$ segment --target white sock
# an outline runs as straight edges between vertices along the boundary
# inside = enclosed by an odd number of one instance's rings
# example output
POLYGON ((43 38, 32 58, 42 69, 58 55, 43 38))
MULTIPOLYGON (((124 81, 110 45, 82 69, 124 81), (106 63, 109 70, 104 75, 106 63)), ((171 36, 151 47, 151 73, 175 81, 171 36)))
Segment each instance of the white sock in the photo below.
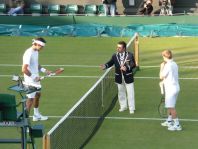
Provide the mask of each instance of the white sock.
POLYGON ((34 115, 39 115, 39 109, 38 108, 34 108, 34 115))
POLYGON ((169 115, 167 119, 167 122, 171 122, 172 120, 172 115, 169 115))

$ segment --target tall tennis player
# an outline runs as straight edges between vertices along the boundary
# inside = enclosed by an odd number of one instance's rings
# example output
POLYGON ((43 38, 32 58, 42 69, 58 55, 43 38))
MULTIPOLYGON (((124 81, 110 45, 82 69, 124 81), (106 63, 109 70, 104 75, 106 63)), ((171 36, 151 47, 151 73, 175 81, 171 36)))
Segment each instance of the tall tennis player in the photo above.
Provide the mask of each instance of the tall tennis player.
MULTIPOLYGON (((32 46, 26 50, 23 56, 23 59, 22 72, 24 75, 24 84, 28 86, 32 86, 34 87, 41 88, 41 86, 39 72, 42 72, 46 74, 50 74, 51 72, 48 70, 47 70, 39 65, 39 52, 44 48, 46 41, 42 38, 35 38, 37 39, 33 39, 32 46)), ((41 95, 41 91, 37 91, 29 94, 27 94, 27 96, 28 98, 26 102, 26 108, 29 113, 32 106, 32 105, 34 106, 34 110, 33 121, 46 120, 49 118, 46 116, 41 115, 41 114, 39 111, 39 100, 41 95)))

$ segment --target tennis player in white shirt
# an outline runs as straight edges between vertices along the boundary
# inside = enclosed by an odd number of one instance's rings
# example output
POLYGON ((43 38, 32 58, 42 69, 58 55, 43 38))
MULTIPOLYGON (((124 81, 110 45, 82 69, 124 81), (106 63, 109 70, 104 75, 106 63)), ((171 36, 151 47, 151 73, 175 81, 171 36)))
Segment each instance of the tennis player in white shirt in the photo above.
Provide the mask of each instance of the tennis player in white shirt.
POLYGON ((165 108, 169 109, 168 110, 168 117, 166 121, 160 124, 163 126, 167 126, 168 128, 168 130, 173 131, 177 130, 178 131, 182 130, 182 128, 179 122, 179 120, 177 116, 177 113, 175 108, 177 99, 180 89, 178 78, 178 67, 176 63, 173 59, 172 56, 172 52, 169 50, 164 50, 162 53, 162 55, 164 62, 161 63, 160 70, 160 78, 163 82, 165 90, 165 108))
MULTIPOLYGON (((48 74, 51 72, 47 70, 39 65, 39 51, 41 51, 45 45, 46 41, 42 38, 35 38, 37 39, 33 39, 32 46, 26 50, 23 56, 23 59, 22 72, 24 75, 24 84, 28 86, 33 86, 37 88, 41 89, 40 79, 39 74, 39 72, 42 72, 48 74)), ((39 111, 39 100, 41 95, 40 91, 38 91, 28 94, 27 95, 28 98, 26 102, 26 108, 29 113, 32 106, 32 105, 34 106, 34 110, 33 121, 46 120, 49 118, 46 116, 41 115, 39 111)))

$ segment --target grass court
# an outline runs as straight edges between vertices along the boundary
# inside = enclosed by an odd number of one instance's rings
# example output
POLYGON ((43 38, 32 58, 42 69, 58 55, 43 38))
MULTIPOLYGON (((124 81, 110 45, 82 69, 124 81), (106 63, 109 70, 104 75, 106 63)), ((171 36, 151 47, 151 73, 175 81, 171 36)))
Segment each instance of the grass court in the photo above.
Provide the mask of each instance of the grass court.
MULTIPOLYGON (((185 149, 187 148, 196 149, 198 145, 197 139, 198 137, 198 108, 197 98, 198 94, 197 90, 198 84, 198 38, 194 37, 164 37, 162 38, 140 38, 140 69, 135 76, 135 90, 136 110, 134 115, 130 115, 128 111, 120 113, 118 111, 119 107, 118 102, 113 110, 107 117, 99 130, 85 148, 88 149, 121 149, 119 148, 128 149, 163 149, 167 148, 172 149, 185 149), (162 60, 161 53, 166 48, 172 49, 174 59, 179 66, 180 85, 181 89, 176 107, 181 124, 184 129, 180 132, 170 132, 159 124, 163 121, 160 117, 157 110, 157 107, 160 101, 159 77, 159 67, 162 60)), ((44 124, 46 134, 58 121, 92 86, 104 72, 100 70, 99 65, 106 62, 115 51, 117 42, 121 40, 128 42, 131 38, 105 37, 98 38, 94 37, 44 37, 47 41, 47 45, 44 50, 40 52, 39 62, 48 69, 53 70, 62 66, 65 70, 59 77, 46 78, 42 83, 42 96, 40 104, 40 110, 43 115, 48 115, 50 120, 42 122, 32 122, 32 124, 44 124)), ((0 93, 4 93, 15 94, 19 103, 21 97, 16 93, 6 88, 16 83, 11 80, 13 74, 21 74, 22 56, 25 50, 31 46, 31 41, 33 37, 12 37, 0 36, 0 50, 1 54, 0 63, 0 93)), ((12 138, 20 137, 19 129, 0 127, 0 138, 12 138)), ((20 149, 20 144, 0 144, 0 148, 11 149, 20 149)), ((42 139, 36 139, 36 145, 38 149, 42 149, 42 139)))

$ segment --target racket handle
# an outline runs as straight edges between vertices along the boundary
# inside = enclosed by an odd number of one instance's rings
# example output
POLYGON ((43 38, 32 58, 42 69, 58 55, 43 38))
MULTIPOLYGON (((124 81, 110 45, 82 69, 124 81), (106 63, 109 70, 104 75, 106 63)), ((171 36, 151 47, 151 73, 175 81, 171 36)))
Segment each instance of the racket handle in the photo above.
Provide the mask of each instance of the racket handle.
POLYGON ((57 74, 55 73, 51 73, 47 76, 55 76, 57 74))
POLYGON ((40 77, 40 80, 42 80, 46 77, 55 76, 57 74, 53 73, 51 73, 45 76, 40 77))
POLYGON ((162 80, 160 83, 159 81, 160 91, 161 89, 161 94, 164 95, 164 86, 162 80))

